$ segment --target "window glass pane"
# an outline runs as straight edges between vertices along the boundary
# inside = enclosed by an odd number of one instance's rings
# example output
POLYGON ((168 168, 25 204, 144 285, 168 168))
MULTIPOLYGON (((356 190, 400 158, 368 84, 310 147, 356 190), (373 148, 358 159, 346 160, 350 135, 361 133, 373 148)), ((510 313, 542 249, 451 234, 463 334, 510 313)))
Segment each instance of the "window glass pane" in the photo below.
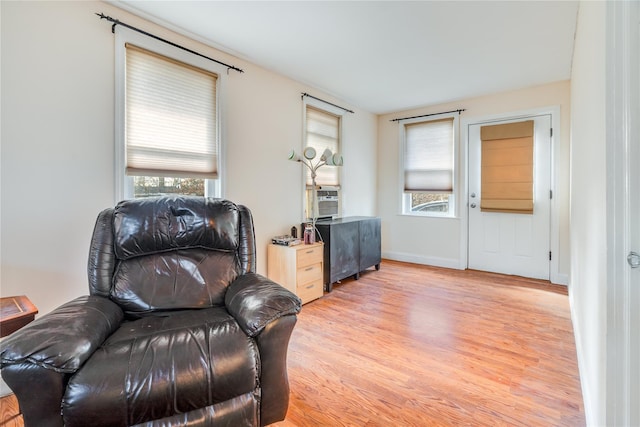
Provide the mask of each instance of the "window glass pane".
POLYGON ((155 177, 149 176, 133 176, 134 184, 134 197, 139 198, 179 194, 184 195, 205 196, 205 180, 198 178, 155 177))
POLYGON ((450 209, 450 202, 449 204, 450 195, 441 193, 410 193, 410 201, 411 199, 410 208, 411 212, 431 212, 448 213, 450 209))

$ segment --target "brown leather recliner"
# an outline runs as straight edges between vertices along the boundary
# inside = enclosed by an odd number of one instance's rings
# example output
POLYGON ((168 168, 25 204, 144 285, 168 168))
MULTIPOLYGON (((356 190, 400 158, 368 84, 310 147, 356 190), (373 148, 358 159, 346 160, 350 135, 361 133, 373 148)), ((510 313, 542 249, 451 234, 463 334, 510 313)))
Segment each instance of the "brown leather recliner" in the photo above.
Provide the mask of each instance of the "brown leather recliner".
POLYGON ((299 298, 279 285, 256 273, 254 230, 250 210, 226 200, 194 197, 166 197, 126 201, 99 214, 91 243, 88 267, 90 295, 78 298, 39 318, 0 343, 1 375, 17 396, 27 427, 66 426, 250 426, 265 425, 284 419, 288 407, 289 391, 286 362, 288 344, 301 304, 299 298))

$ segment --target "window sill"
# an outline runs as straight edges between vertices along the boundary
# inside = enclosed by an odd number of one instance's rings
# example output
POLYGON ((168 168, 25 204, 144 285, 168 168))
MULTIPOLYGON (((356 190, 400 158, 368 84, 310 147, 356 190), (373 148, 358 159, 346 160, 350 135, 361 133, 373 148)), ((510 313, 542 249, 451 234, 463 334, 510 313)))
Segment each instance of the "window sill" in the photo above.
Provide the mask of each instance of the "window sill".
POLYGON ((411 217, 426 218, 447 219, 459 219, 459 217, 454 215, 444 214, 440 215, 431 213, 430 214, 420 213, 403 213, 405 212, 397 214, 400 216, 411 217))

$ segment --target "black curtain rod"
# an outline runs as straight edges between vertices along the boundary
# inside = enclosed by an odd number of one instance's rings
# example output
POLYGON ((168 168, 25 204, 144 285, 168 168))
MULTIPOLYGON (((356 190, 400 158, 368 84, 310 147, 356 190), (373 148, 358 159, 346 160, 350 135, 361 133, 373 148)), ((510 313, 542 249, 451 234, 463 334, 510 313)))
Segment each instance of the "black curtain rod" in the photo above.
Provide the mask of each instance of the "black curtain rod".
POLYGON ((307 97, 309 97, 327 104, 343 110, 350 113, 354 113, 354 111, 348 109, 337 105, 319 98, 318 98, 307 93, 302 93, 302 98, 307 97))
POLYGON ((435 113, 428 114, 409 117, 399 118, 389 120, 393 122, 396 121, 408 120, 409 119, 425 117, 437 115, 447 114, 457 112, 458 114, 462 114, 460 113, 467 110, 465 109, 457 109, 459 110, 454 110, 450 111, 435 113))
POLYGON ((199 53, 190 49, 167 40, 160 37, 152 34, 145 31, 122 22, 118 20, 105 15, 102 13, 96 13, 101 19, 105 19, 113 23, 112 28, 112 32, 115 32, 116 25, 121 25, 125 27, 165 43, 193 54, 209 60, 227 67, 227 70, 231 69, 239 72, 244 74, 243 70, 231 65, 222 62, 212 58, 199 53))

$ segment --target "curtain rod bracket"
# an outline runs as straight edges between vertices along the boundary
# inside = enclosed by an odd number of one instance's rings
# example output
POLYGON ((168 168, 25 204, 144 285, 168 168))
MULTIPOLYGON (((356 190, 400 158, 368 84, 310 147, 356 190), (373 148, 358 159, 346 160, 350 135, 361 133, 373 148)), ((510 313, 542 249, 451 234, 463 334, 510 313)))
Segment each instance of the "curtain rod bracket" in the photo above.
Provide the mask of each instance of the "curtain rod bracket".
POLYGON ((117 25, 121 25, 132 30, 152 38, 188 52, 224 66, 227 67, 227 75, 230 69, 231 69, 240 73, 244 73, 244 70, 209 57, 192 50, 183 46, 177 44, 145 31, 122 22, 117 19, 113 18, 102 13, 94 13, 102 19, 105 19, 113 23, 112 28, 112 33, 115 33, 115 28, 117 25))

